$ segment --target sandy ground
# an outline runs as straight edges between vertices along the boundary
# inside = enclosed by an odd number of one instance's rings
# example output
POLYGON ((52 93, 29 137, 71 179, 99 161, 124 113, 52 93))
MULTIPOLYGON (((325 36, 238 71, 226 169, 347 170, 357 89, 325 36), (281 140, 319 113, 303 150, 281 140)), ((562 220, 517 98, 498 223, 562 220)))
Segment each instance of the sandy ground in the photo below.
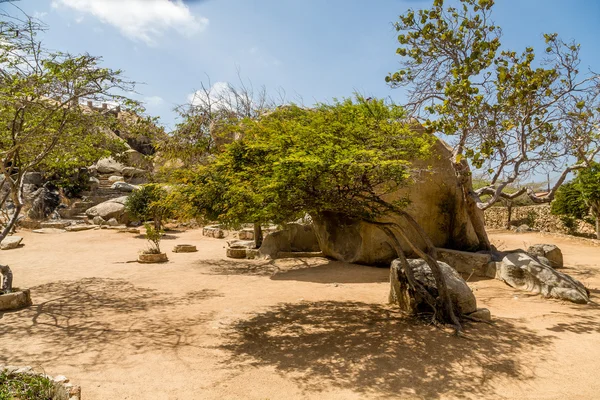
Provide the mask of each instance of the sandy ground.
MULTIPOLYGON (((547 299, 514 290, 495 280, 470 280, 480 305, 493 311, 495 325, 471 323, 465 326, 469 338, 456 338, 442 330, 404 317, 387 305, 387 270, 346 264, 323 259, 281 260, 275 262, 237 261, 224 258, 224 240, 204 238, 197 230, 171 233, 163 243, 171 261, 164 265, 143 265, 125 262, 134 260, 146 241, 131 235, 107 230, 43 235, 23 232, 25 247, 0 253, 0 262, 12 266, 16 286, 31 288, 34 305, 26 310, 0 314, 0 363, 34 366, 52 375, 64 374, 82 386, 83 399, 404 399, 459 398, 482 399, 591 399, 600 398, 600 311, 595 305, 576 305, 547 299), (174 244, 197 244, 199 253, 175 254, 170 251, 174 244)), ((562 247, 568 272, 585 283, 598 299, 600 282, 600 248, 588 241, 536 234, 491 233, 492 242, 503 248, 525 247, 535 243, 554 243, 562 247)))

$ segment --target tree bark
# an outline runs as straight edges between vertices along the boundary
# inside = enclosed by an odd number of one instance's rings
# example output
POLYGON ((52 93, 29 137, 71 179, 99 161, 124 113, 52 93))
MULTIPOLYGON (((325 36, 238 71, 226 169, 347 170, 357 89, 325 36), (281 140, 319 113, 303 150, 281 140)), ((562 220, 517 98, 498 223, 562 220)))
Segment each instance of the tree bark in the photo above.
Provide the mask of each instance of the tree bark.
POLYGON ((254 245, 256 249, 260 248, 262 244, 263 240, 263 235, 262 228, 260 223, 254 223, 253 227, 254 229, 254 245))
POLYGON ((509 230, 510 230, 512 217, 512 202, 509 201, 507 205, 507 220, 506 229, 509 230))
POLYGON ((8 266, 0 265, 0 275, 2 278, 2 284, 0 287, 0 292, 3 294, 7 294, 12 292, 12 288, 13 276, 11 269, 8 266))

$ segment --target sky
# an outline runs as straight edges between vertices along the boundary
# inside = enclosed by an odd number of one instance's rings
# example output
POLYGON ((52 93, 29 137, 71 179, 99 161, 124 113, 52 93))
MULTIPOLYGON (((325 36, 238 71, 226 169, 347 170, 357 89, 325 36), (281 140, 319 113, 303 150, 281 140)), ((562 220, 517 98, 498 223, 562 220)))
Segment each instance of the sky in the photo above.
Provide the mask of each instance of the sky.
MULTIPOLYGON (((221 85, 225 82, 238 83, 240 76, 255 87, 265 86, 270 93, 284 92, 289 100, 309 105, 349 96, 355 92, 374 97, 388 97, 400 103, 404 97, 403 89, 391 89, 384 81, 385 76, 396 69, 398 64, 396 33, 392 25, 405 10, 429 7, 433 0, 303 0, 21 0, 16 4, 29 14, 38 17, 50 27, 43 37, 45 45, 51 49, 102 56, 106 67, 124 70, 126 77, 140 83, 134 97, 145 102, 148 114, 159 117, 168 130, 176 123, 175 106, 186 103, 201 84, 221 85)), ((564 38, 576 40, 582 47, 583 66, 600 72, 600 54, 597 41, 600 36, 600 0, 496 0, 493 17, 503 30, 505 47, 520 50, 532 45, 544 52, 542 33, 557 32, 564 38)))

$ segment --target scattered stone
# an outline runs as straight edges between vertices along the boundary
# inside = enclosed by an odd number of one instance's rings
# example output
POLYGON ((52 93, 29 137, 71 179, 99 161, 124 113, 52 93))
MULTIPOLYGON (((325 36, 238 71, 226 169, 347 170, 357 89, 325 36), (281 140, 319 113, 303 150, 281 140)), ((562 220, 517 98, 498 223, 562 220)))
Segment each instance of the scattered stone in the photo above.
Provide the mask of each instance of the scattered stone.
POLYGON ((131 167, 124 167, 121 172, 122 176, 129 178, 145 176, 148 172, 142 169, 131 167))
POLYGON ((133 192, 133 191, 138 189, 140 187, 125 182, 119 181, 121 182, 115 182, 111 187, 111 189, 116 190, 123 192, 133 192))
POLYGON ((98 173, 103 174, 120 173, 124 167, 124 165, 118 162, 111 158, 106 158, 99 160, 96 164, 96 169, 98 173))
POLYGON ((48 222, 43 222, 40 224, 41 228, 48 228, 63 229, 71 225, 71 221, 46 221, 48 222))
POLYGON ((69 381, 70 380, 63 375, 59 375, 53 378, 54 383, 55 382, 60 383, 68 383, 69 381))
POLYGON ((226 251, 226 253, 227 257, 232 258, 239 259, 243 259, 247 258, 247 249, 246 247, 238 246, 234 246, 232 247, 228 247, 226 251))
POLYGON ((219 225, 214 225, 210 226, 207 226, 203 227, 203 236, 211 237, 219 239, 225 237, 225 232, 221 229, 219 225))
POLYGON ((122 176, 118 176, 114 175, 115 176, 110 176, 108 179, 109 182, 120 182, 124 181, 124 178, 122 176))
POLYGON ((7 236, 0 244, 0 250, 9 250, 13 249, 18 248, 24 238, 17 236, 7 236))
POLYGON ((497 279, 502 280, 510 286, 522 290, 540 294, 547 297, 571 301, 577 303, 584 304, 589 302, 589 293, 582 283, 578 281, 566 274, 556 271, 551 267, 542 264, 526 253, 517 252, 507 254, 503 259, 501 263, 497 263, 498 269, 496 275, 497 279))
POLYGON ((554 268, 563 268, 563 256, 561 250, 556 245, 548 244, 537 244, 529 247, 527 253, 533 257, 537 257, 539 261, 554 268))
POLYGON ((127 228, 120 228, 116 231, 120 233, 128 233, 139 234, 140 232, 141 231, 137 228, 129 228, 125 227, 127 228))
POLYGON ((106 223, 106 222, 103 218, 99 216, 94 216, 96 217, 93 217, 92 221, 94 225, 105 225, 106 223))
POLYGON ((93 225, 79 224, 77 225, 73 225, 65 228, 66 231, 71 232, 77 232, 89 230, 94 229, 96 229, 97 228, 93 225))
MULTIPOLYGON (((391 288, 390 297, 390 302, 399 305, 401 309, 412 314, 431 311, 430 306, 426 303, 424 299, 412 297, 407 278, 405 275, 399 259, 392 261, 390 273, 391 288)), ((457 271, 444 262, 437 261, 444 278, 452 302, 458 314, 470 314, 477 311, 476 299, 471 289, 457 271)), ((422 259, 409 259, 408 262, 415 279, 423 285, 424 285, 428 292, 437 298, 437 288, 433 274, 428 264, 422 259)))
POLYGON ((518 233, 523 233, 532 231, 532 230, 528 225, 524 224, 523 224, 518 227, 517 227, 515 231, 518 233))
POLYGON ((238 234, 238 238, 241 240, 254 240, 254 232, 253 228, 245 228, 241 230, 240 230, 238 234))
POLYGON ((123 196, 118 198, 112 199, 105 202, 99 204, 85 211, 85 213, 88 217, 93 219, 94 217, 98 216, 102 217, 105 221, 114 218, 121 223, 126 223, 128 219, 125 210, 125 203, 127 199, 127 196, 123 196))
POLYGON ((173 250, 174 253, 184 253, 197 252, 197 247, 193 245, 185 244, 179 244, 174 247, 173 250))
POLYGON ((486 308, 478 308, 475 312, 468 314, 468 316, 479 320, 487 321, 491 321, 492 319, 490 310, 486 308))
POLYGON ((40 228, 42 229, 37 229, 32 231, 32 232, 42 234, 52 234, 63 233, 68 232, 64 229, 48 228, 40 228))
POLYGON ((114 218, 112 218, 107 221, 107 225, 108 225, 112 227, 118 226, 119 224, 119 222, 114 218))

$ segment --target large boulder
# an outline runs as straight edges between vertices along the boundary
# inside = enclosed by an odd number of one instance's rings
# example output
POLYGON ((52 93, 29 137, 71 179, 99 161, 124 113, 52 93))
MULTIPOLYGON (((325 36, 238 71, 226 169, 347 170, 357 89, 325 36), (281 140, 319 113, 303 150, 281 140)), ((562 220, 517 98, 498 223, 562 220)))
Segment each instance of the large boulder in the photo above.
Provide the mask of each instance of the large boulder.
MULTIPOLYGON (((409 287, 407 279, 399 259, 397 259, 392 262, 390 271, 392 284, 390 296, 390 302, 397 304, 402 310, 412 314, 417 314, 423 312, 431 312, 431 308, 424 299, 414 296, 409 287)), ((460 274, 446 263, 437 261, 444 278, 452 302, 456 312, 460 314, 469 314, 477 311, 476 299, 472 291, 460 274)), ((424 285, 427 291, 435 297, 438 295, 436 282, 430 267, 424 259, 408 259, 409 267, 412 271, 415 279, 423 285, 424 285)))
POLYGON ((0 250, 9 250, 14 249, 19 247, 23 239, 22 237, 14 236, 6 236, 0 243, 0 250))
POLYGON ((96 169, 98 173, 103 174, 107 174, 120 173, 124 167, 124 165, 117 161, 112 158, 105 158, 100 160, 96 164, 96 169))
POLYGON ((128 196, 122 196, 124 197, 115 198, 99 204, 89 209, 85 212, 89 219, 93 219, 98 216, 107 221, 114 218, 121 223, 127 223, 128 219, 125 209, 125 204, 128 196))
MULTIPOLYGON (((429 159, 416 162, 414 167, 422 171, 414 183, 388 196, 385 200, 392 201, 408 197, 411 201, 406 211, 412 215, 431 239, 436 247, 440 247, 461 250, 472 250, 478 246, 478 240, 467 213, 464 199, 451 162, 451 149, 439 139, 432 148, 432 155, 429 159)), ((316 233, 321 249, 325 255, 343 261, 362 264, 387 265, 397 256, 389 239, 377 226, 331 213, 326 213, 319 215, 312 215, 316 233)), ((416 233, 401 217, 389 216, 380 220, 398 223, 417 243, 421 248, 425 248, 424 243, 417 239, 416 233)), ((412 254, 411 248, 405 243, 401 241, 403 248, 408 254, 412 254)), ((483 212, 479 216, 483 222, 483 212)))
POLYGON ((589 293, 582 283, 563 273, 556 271, 552 267, 542 264, 529 255, 523 252, 517 252, 506 254, 501 263, 497 263, 496 278, 503 281, 512 287, 522 290, 540 294, 546 297, 559 299, 584 304, 589 302, 589 293))
POLYGON ((528 254, 538 259, 538 261, 547 261, 550 266, 554 268, 563 268, 563 256, 561 250, 556 245, 548 244, 535 244, 537 245, 530 246, 527 251, 528 254))
POLYGON ((289 223, 281 230, 275 231, 266 235, 259 250, 259 256, 266 258, 276 258, 280 252, 290 253, 293 252, 320 252, 319 244, 312 225, 308 224, 293 223, 289 223))
POLYGON ((119 181, 112 184, 111 189, 123 192, 133 192, 133 191, 138 189, 140 187, 128 183, 119 181))

